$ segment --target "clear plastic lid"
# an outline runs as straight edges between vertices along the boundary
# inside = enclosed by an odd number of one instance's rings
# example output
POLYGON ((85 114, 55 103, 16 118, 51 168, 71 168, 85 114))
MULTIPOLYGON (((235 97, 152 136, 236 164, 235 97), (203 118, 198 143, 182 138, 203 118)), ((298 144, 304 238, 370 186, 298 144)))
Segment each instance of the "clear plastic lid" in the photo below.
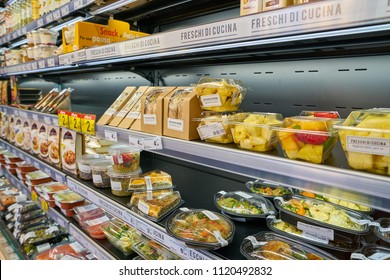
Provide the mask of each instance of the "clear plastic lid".
POLYGON ((337 120, 330 118, 321 118, 306 116, 295 116, 293 117, 289 117, 284 119, 283 123, 281 128, 278 128, 279 131, 290 132, 294 132, 308 133, 322 135, 331 135, 335 132, 333 127, 337 120))
POLYGON ((301 116, 309 116, 323 118, 330 118, 339 119, 340 117, 339 113, 336 111, 309 111, 305 110, 300 113, 301 116))
POLYGON ((179 208, 175 213, 170 216, 166 223, 167 232, 174 237, 184 242, 189 246, 205 249, 215 249, 226 246, 233 240, 235 229, 235 225, 230 219, 225 216, 215 212, 203 209, 195 209, 179 208))
POLYGON ((374 232, 375 236, 376 236, 387 244, 390 245, 390 218, 381 218, 375 221, 377 224, 374 229, 374 232))
POLYGON ((275 209, 270 201, 262 197, 252 193, 240 191, 229 192, 221 191, 214 196, 214 200, 216 207, 225 213, 231 215, 243 217, 248 217, 265 218, 267 215, 275 213, 275 209))
POLYGON ((112 161, 107 159, 102 160, 96 161, 91 162, 90 166, 92 171, 107 171, 110 166, 112 165, 112 161))
POLYGON ((291 188, 283 186, 278 183, 270 181, 258 179, 254 181, 249 181, 245 183, 246 186, 249 191, 267 198, 273 198, 279 196, 283 196, 287 194, 291 194, 292 192, 291 188))
POLYGON ((97 206, 94 204, 90 204, 82 206, 81 206, 73 208, 73 209, 77 215, 80 221, 83 222, 101 217, 101 216, 105 215, 105 211, 101 208, 97 206))
POLYGON ((85 200, 85 198, 74 192, 70 190, 66 190, 68 191, 64 191, 54 194, 53 197, 55 200, 61 203, 71 203, 80 202, 85 200))
POLYGON ((48 194, 52 194, 57 193, 61 191, 67 190, 69 189, 68 186, 65 185, 57 182, 49 182, 51 183, 43 184, 42 187, 42 191, 48 194))
POLYGON ((240 251, 247 259, 254 260, 335 260, 336 258, 330 254, 317 248, 271 232, 261 232, 253 236, 249 236, 245 238, 241 245, 240 251))
POLYGON ((115 144, 117 145, 112 145, 109 149, 110 156, 111 155, 129 154, 134 153, 139 153, 142 151, 139 149, 137 149, 133 147, 121 144, 115 144))
POLYGON ((154 170, 149 172, 141 174, 141 176, 134 178, 130 178, 129 190, 136 191, 145 191, 149 188, 150 189, 159 189, 168 187, 172 186, 172 180, 171 176, 167 173, 159 170, 154 170))
POLYGON ((235 122, 239 122, 243 121, 245 117, 245 113, 243 113, 240 111, 227 111, 219 112, 205 111, 201 113, 201 118, 195 118, 192 120, 196 121, 200 121, 206 123, 211 122, 209 123, 216 122, 228 123, 235 122))
POLYGON ((31 181, 33 180, 37 180, 49 178, 51 177, 42 171, 40 170, 36 170, 38 171, 34 171, 26 174, 26 178, 31 181))
POLYGON ((108 174, 111 178, 118 179, 127 179, 135 177, 141 174, 142 172, 141 168, 134 172, 127 172, 125 173, 115 172, 111 166, 106 170, 108 170, 108 174))
POLYGON ((100 161, 101 160, 106 159, 104 155, 94 154, 85 154, 80 157, 82 158, 78 158, 77 161, 78 164, 89 165, 96 161, 100 161))
POLYGON ((390 248, 373 244, 366 244, 364 247, 359 250, 358 250, 352 254, 351 255, 351 260, 390 260, 390 248))
POLYGON ((349 115, 342 124, 337 124, 335 127, 338 129, 342 129, 373 132, 386 133, 390 133, 390 124, 389 120, 390 116, 390 108, 373 108, 373 109, 353 111, 349 115))
POLYGON ((144 259, 147 260, 177 260, 181 259, 181 258, 160 245, 154 241, 145 238, 141 238, 141 241, 133 245, 132 249, 144 259))
POLYGON ((257 112, 256 112, 250 112, 246 113, 241 113, 239 118, 243 118, 243 120, 238 122, 234 122, 234 121, 231 123, 238 124, 255 127, 272 126, 278 126, 282 125, 283 117, 280 113, 257 112))

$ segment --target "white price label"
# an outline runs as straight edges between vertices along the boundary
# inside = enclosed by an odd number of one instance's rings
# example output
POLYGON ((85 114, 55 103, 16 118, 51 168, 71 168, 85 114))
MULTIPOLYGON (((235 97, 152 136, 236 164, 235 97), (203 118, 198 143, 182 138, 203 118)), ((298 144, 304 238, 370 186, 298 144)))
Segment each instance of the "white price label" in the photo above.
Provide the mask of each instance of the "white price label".
POLYGON ((25 119, 28 119, 28 115, 27 112, 21 111, 19 112, 21 117, 25 119))
POLYGON ((94 183, 96 184, 103 183, 102 176, 99 174, 93 174, 92 177, 94 183))
POLYGON ((131 113, 130 111, 126 117, 126 119, 140 119, 141 117, 141 112, 135 111, 131 111, 131 113))
POLYGON ((178 119, 168 118, 167 123, 167 125, 168 129, 169 129, 182 132, 184 131, 184 121, 180 119, 178 119))
POLYGON ((84 247, 79 244, 81 243, 75 242, 74 242, 70 244, 70 246, 75 252, 79 253, 85 251, 85 248, 84 247))
POLYGON ((138 206, 137 206, 139 210, 147 215, 148 215, 149 211, 149 205, 144 202, 145 201, 139 200, 138 202, 138 206))
POLYGON ((50 249, 51 248, 50 243, 43 243, 45 244, 37 245, 36 248, 38 253, 41 253, 50 249))
POLYGON ((86 53, 85 50, 81 50, 81 51, 76 52, 76 61, 83 61, 87 59, 86 57, 86 53))
POLYGON ((7 208, 9 212, 10 211, 11 211, 15 209, 15 210, 23 207, 21 206, 23 205, 17 204, 19 203, 15 203, 11 205, 7 208))
POLYGON ((9 223, 7 226, 8 229, 11 229, 14 225, 15 224, 9 223))
POLYGON ((45 61, 44 60, 40 60, 39 59, 38 64, 39 69, 43 69, 47 66, 45 66, 45 61))
POLYGON ((86 221, 87 225, 92 226, 99 225, 104 223, 110 220, 109 219, 107 216, 103 216, 101 217, 100 217, 96 219, 86 221))
POLYGON ((384 138, 359 137, 355 136, 347 136, 347 151, 352 152, 364 153, 369 154, 379 155, 390 156, 390 139, 384 138))
POLYGON ((147 150, 159 150, 163 149, 161 137, 152 137, 154 138, 150 138, 144 139, 143 145, 144 143, 144 149, 147 150))
POLYGON ((375 260, 383 260, 390 259, 390 253, 377 252, 372 255, 368 257, 368 259, 375 260))
POLYGON ((69 7, 70 6, 66 5, 62 7, 61 8, 61 16, 63 17, 69 14, 69 7))
POLYGON ((222 106, 222 103, 219 94, 210 94, 212 95, 208 95, 200 96, 200 100, 202 104, 202 107, 209 107, 222 106))
POLYGON ((234 193, 244 198, 248 199, 254 197, 244 192, 238 191, 234 193))
POLYGON ((185 259, 187 259, 189 255, 188 248, 186 248, 184 244, 177 243, 179 242, 172 238, 169 238, 167 241, 168 246, 171 251, 176 254, 184 258, 185 259))
POLYGON ((151 177, 149 176, 145 176, 144 179, 146 184, 146 188, 147 190, 151 190, 153 189, 152 180, 151 182, 151 177))
POLYGON ((49 177, 52 177, 52 175, 51 172, 52 174, 51 170, 52 169, 50 169, 46 167, 45 166, 44 171, 49 177))
POLYGON ((315 237, 319 240, 326 240, 326 239, 330 240, 334 240, 334 230, 320 227, 303 223, 298 221, 297 226, 298 229, 302 230, 307 236, 309 235, 315 237))
POLYGON ((76 10, 82 7, 83 5, 83 0, 77 0, 73 2, 74 4, 74 10, 76 10))
POLYGON ((55 59, 53 58, 49 58, 48 60, 47 58, 47 63, 48 67, 55 67, 55 59))
POLYGON ((64 182, 63 177, 59 174, 56 173, 55 176, 55 180, 58 182, 63 183, 64 182))
POLYGON ((202 140, 203 140, 224 135, 226 134, 226 132, 222 124, 218 122, 215 123, 201 126, 197 127, 197 130, 201 139, 202 140))
POLYGON ((228 245, 228 241, 223 238, 219 230, 215 230, 214 232, 213 230, 213 234, 216 239, 218 243, 220 243, 222 247, 226 246, 228 245))
POLYGON ((38 65, 37 62, 32 62, 31 65, 31 69, 33 70, 37 70, 38 69, 38 65))
POLYGON ((121 191, 122 190, 122 186, 121 182, 113 181, 111 179, 111 189, 118 191, 121 191))
POLYGON ((143 150, 144 150, 144 139, 142 138, 140 138, 129 136, 129 145, 135 148, 137 148, 143 150))
POLYGON ((212 212, 207 210, 203 210, 202 213, 208 217, 209 219, 214 221, 215 220, 220 220, 220 219, 217 215, 212 212))
POLYGON ((49 235, 52 233, 60 231, 59 230, 57 226, 51 226, 50 228, 46 230, 46 234, 49 235))
POLYGON ((15 200, 17 203, 26 201, 27 200, 27 196, 23 194, 24 195, 19 195, 15 197, 15 200))
POLYGON ((38 115, 36 114, 32 114, 32 117, 34 121, 39 121, 38 115))
POLYGON ((46 23, 49 23, 53 21, 53 15, 54 14, 50 13, 46 15, 45 19, 46 23))
POLYGON ((6 215, 5 218, 7 221, 13 216, 12 213, 10 213, 6 215))
POLYGON ((23 35, 27 33, 27 28, 25 25, 22 29, 21 34, 22 32, 22 36, 23 35))
POLYGON ((118 142, 117 132, 108 130, 106 130, 104 131, 105 139, 105 140, 114 141, 114 142, 118 142))
POLYGON ((156 114, 144 114, 143 117, 144 124, 151 125, 157 125, 157 118, 156 114))
POLYGON ((56 20, 57 20, 61 18, 61 14, 60 10, 57 10, 53 11, 53 19, 56 20))

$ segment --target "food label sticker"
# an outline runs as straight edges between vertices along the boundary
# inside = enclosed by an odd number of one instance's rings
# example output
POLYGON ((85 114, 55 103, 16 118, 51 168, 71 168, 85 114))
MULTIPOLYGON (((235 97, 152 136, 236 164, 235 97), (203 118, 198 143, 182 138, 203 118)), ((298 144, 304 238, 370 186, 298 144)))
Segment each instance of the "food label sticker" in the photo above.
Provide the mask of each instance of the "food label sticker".
POLYGON ((190 211, 188 208, 184 207, 178 209, 183 212, 187 212, 190 211))
POLYGON ((206 210, 203 210, 202 213, 206 215, 209 219, 214 221, 215 220, 220 220, 220 218, 216 215, 210 211, 206 210))
POLYGON ((390 253, 377 252, 372 255, 368 257, 368 259, 375 260, 385 260, 390 258, 390 253))
POLYGON ((379 155, 390 156, 390 139, 382 138, 361 137, 353 136, 347 136, 347 145, 346 150, 350 152, 354 152, 370 154, 379 155))
POLYGON ((101 217, 100 217, 96 219, 86 221, 86 222, 89 226, 93 226, 101 224, 110 220, 109 219, 107 216, 103 216, 101 217))
POLYGON ((126 119, 141 119, 141 112, 136 111, 132 111, 131 113, 130 111, 126 117, 126 119))
POLYGON ((178 119, 168 118, 167 123, 167 125, 168 129, 169 129, 182 132, 184 131, 184 121, 180 119, 178 119))
POLYGON ((123 118, 126 114, 127 112, 122 110, 123 111, 121 111, 115 115, 117 116, 115 117, 119 117, 123 118))
POLYGON ((15 225, 11 223, 7 225, 7 228, 10 229, 15 225))
POLYGON ((113 190, 120 191, 122 190, 122 186, 121 182, 113 181, 111 179, 111 187, 113 190))
POLYGON ((150 191, 151 190, 153 189, 152 180, 151 182, 151 178, 150 176, 146 176, 144 177, 146 184, 146 189, 150 191))
POLYGON ((152 191, 148 190, 149 191, 146 191, 147 196, 146 194, 146 200, 152 200, 153 199, 153 195, 152 191))
POLYGON ((78 166, 80 171, 84 173, 91 173, 91 169, 89 165, 80 164, 79 162, 78 166))
POLYGON ((260 204, 262 209, 263 213, 267 214, 269 212, 267 206, 263 203, 260 204))
POLYGON ((6 215, 5 218, 7 221, 13 216, 12 213, 10 213, 6 215))
POLYGON ((39 121, 38 115, 36 114, 32 114, 32 117, 34 121, 39 121))
POLYGON ((105 139, 106 140, 117 142, 118 142, 117 133, 118 132, 106 130, 104 131, 105 139))
POLYGON ((99 174, 93 174, 92 176, 93 182, 99 184, 99 183, 103 183, 102 176, 99 174))
POLYGON ((313 234, 309 232, 302 231, 302 237, 306 238, 313 241, 323 244, 329 244, 329 239, 327 237, 319 236, 313 234))
POLYGON ((23 195, 16 196, 15 199, 15 200, 17 203, 22 202, 27 200, 27 196, 23 194, 23 195))
POLYGON ((330 240, 334 240, 334 230, 316 226, 303 223, 298 221, 297 224, 297 228, 308 234, 312 236, 314 236, 319 239, 325 240, 326 239, 330 240))
POLYGON ((40 253, 41 253, 50 249, 51 248, 50 243, 46 243, 36 246, 37 252, 40 253))
POLYGON ((263 246, 267 244, 267 242, 261 242, 257 241, 257 239, 253 236, 249 236, 244 239, 246 239, 250 241, 254 248, 259 248, 257 247, 263 246))
POLYGON ((8 207, 8 211, 11 211, 15 209, 22 208, 22 205, 18 204, 19 203, 15 203, 13 204, 8 207))
POLYGON ((100 208, 94 204, 90 204, 85 206, 79 207, 77 207, 78 212, 82 213, 97 209, 100 208))
POLYGON ((352 259, 350 260, 368 260, 368 258, 362 254, 358 253, 352 253, 350 258, 352 259))
POLYGON ((115 156, 117 157, 117 160, 119 164, 123 164, 124 163, 122 155, 118 154, 120 155, 115 156))
POLYGON ((20 240, 20 243, 24 243, 26 241, 30 238, 32 238, 36 237, 36 235, 34 231, 30 231, 32 232, 29 232, 21 236, 19 240, 20 240))
POLYGON ((200 100, 202 104, 202 107, 209 107, 222 106, 222 103, 219 94, 210 94, 212 95, 208 95, 200 96, 200 100))
POLYGON ((71 243, 70 246, 75 252, 79 253, 85 251, 85 250, 86 249, 77 242, 73 242, 75 243, 71 243))
POLYGON ((151 125, 157 125, 157 118, 156 114, 144 114, 144 119, 143 117, 144 123, 144 124, 151 125))
POLYGON ((245 193, 245 192, 238 191, 234 193, 244 198, 248 199, 254 197, 250 195, 245 193))
POLYGON ((217 123, 205 125, 197 127, 197 131, 202 141, 203 140, 219 136, 226 134, 226 132, 222 124, 218 122, 215 122, 217 123))
POLYGON ((139 138, 131 136, 129 136, 129 145, 136 148, 141 149, 143 150, 144 148, 144 140, 143 138, 139 138))
POLYGON ((161 137, 152 137, 154 138, 150 138, 144 139, 143 143, 144 145, 144 150, 158 150, 163 149, 162 142, 162 141, 161 137))
POLYGON ((144 202, 145 201, 139 200, 138 203, 138 209, 142 212, 148 215, 149 211, 149 205, 144 202))
POLYGON ((50 228, 46 230, 46 234, 49 235, 52 233, 60 231, 59 230, 57 226, 51 226, 50 228))
POLYGON ((116 111, 117 110, 113 108, 109 108, 109 110, 108 108, 104 114, 106 115, 108 115, 112 116, 116 111))
POLYGON ((215 230, 214 232, 213 230, 213 234, 217 240, 217 242, 221 244, 222 247, 229 245, 228 244, 227 240, 224 239, 221 234, 219 230, 215 230))

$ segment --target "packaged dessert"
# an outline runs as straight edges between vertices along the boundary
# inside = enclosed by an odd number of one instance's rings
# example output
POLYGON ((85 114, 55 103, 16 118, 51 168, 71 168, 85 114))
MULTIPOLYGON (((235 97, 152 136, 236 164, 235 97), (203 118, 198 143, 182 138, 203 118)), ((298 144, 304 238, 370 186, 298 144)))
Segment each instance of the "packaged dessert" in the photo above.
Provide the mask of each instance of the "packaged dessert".
POLYGON ((48 157, 49 153, 48 148, 48 125, 47 125, 44 123, 40 123, 40 124, 38 132, 39 141, 38 139, 39 151, 39 157, 43 159, 48 161, 48 157))
POLYGON ((276 132, 274 128, 281 126, 283 118, 281 114, 273 113, 263 113, 256 112, 252 113, 243 113, 243 118, 242 122, 231 122, 231 134, 232 132, 234 142, 238 145, 239 148, 246 149, 259 152, 263 152, 271 150, 276 148, 277 144, 277 137, 276 132))
POLYGON ((48 126, 48 155, 49 163, 59 168, 61 167, 60 152, 60 139, 61 135, 60 131, 60 127, 56 126, 48 126))
POLYGON ((101 228, 106 237, 112 245, 118 249, 126 255, 130 255, 133 251, 132 246, 137 243, 141 241, 141 235, 136 229, 117 219, 113 219, 105 226, 101 228))
POLYGON ((61 161, 63 169, 77 175, 76 156, 79 156, 81 154, 82 146, 82 136, 76 132, 68 129, 62 128, 61 131, 61 147, 60 151, 61 155, 61 161))
POLYGON ((250 260, 335 260, 336 258, 332 255, 313 246, 270 232, 261 232, 253 236, 249 236, 245 238, 241 245, 240 250, 243 256, 250 260))
POLYGON ((110 147, 109 152, 112 158, 113 163, 112 167, 114 172, 121 173, 135 172, 139 170, 140 158, 140 150, 126 145, 117 144, 110 147))
POLYGON ((115 195, 118 196, 129 196, 133 193, 129 189, 129 184, 131 179, 140 175, 142 171, 139 168, 137 171, 133 172, 121 173, 117 172, 112 168, 114 167, 109 167, 108 172, 110 179, 111 192, 115 195))
POLYGON ((178 87, 164 98, 164 118, 163 135, 188 140, 192 140, 200 138, 197 132, 197 124, 191 120, 201 117, 201 110, 199 102, 193 87, 178 87))
POLYGON ((234 122, 243 120, 244 116, 242 113, 234 112, 203 112, 202 117, 198 119, 194 119, 195 122, 199 122, 197 129, 201 140, 208 142, 221 143, 225 144, 234 142, 233 137, 231 130, 231 123, 234 122))
POLYGON ((23 120, 22 128, 23 132, 23 137, 24 141, 22 147, 25 151, 29 152, 31 148, 31 140, 32 142, 31 135, 31 131, 30 120, 24 119, 26 120, 23 120))
POLYGON ((95 187, 102 188, 110 188, 110 177, 108 172, 109 168, 113 165, 111 160, 98 160, 100 161, 96 161, 92 162, 90 166, 92 175, 92 180, 95 187))
POLYGON ((194 209, 180 208, 171 215, 166 222, 166 229, 168 234, 183 242, 188 246, 200 249, 207 249, 211 250, 227 246, 233 239, 235 229, 235 225, 230 219, 223 215, 218 213, 203 209, 194 209))
POLYGON ((126 87, 124 90, 115 101, 106 111, 96 124, 102 125, 105 125, 109 123, 115 116, 125 105, 136 91, 136 87, 126 87))
POLYGON ((139 242, 135 243, 132 247, 135 252, 140 255, 143 259, 148 260, 180 260, 181 258, 165 248, 156 242, 142 237, 139 242))
POLYGON ((106 236, 103 231, 103 228, 107 227, 107 226, 110 222, 110 220, 108 216, 105 215, 98 218, 92 220, 88 220, 86 221, 84 226, 83 227, 88 233, 92 238, 99 239, 104 239, 107 237, 106 236))
POLYGON ((287 194, 291 194, 292 193, 292 189, 275 182, 259 179, 258 179, 254 181, 249 181, 245 183, 247 189, 251 192, 273 200, 274 197, 283 196, 287 194))
POLYGON ((242 84, 242 82, 237 80, 205 77, 202 77, 199 81, 195 88, 198 97, 200 101, 200 105, 203 110, 215 111, 219 112, 234 111, 238 110, 245 96, 246 91, 242 84))
POLYGON ((24 143, 24 137, 23 128, 22 119, 20 118, 16 118, 15 121, 14 129, 15 141, 15 145, 18 147, 22 147, 24 143))
POLYGON ((355 169, 376 173, 390 175, 390 155, 388 150, 390 135, 390 108, 379 108, 377 109, 361 110, 351 112, 347 119, 341 124, 335 125, 335 127, 338 131, 341 144, 348 162, 349 166, 355 169))
POLYGON ((129 186, 129 190, 134 191, 145 191, 149 188, 155 190, 160 189, 164 189, 172 186, 172 180, 171 176, 167 173, 160 170, 155 170, 141 174, 139 177, 131 178, 130 181, 129 186))
POLYGON ((40 150, 39 147, 39 131, 40 123, 36 121, 32 120, 30 123, 31 127, 30 131, 31 133, 31 151, 36 155, 38 155, 40 150))
POLYGON ((26 174, 27 183, 28 182, 30 183, 34 186, 39 185, 45 183, 51 182, 52 180, 52 178, 41 170, 37 170, 37 171, 30 172, 26 174))
POLYGON ((129 205, 132 209, 139 213, 144 214, 145 217, 153 221, 157 222, 166 216, 179 206, 184 203, 178 191, 156 194, 152 191, 147 191, 145 192, 137 192, 137 199, 131 199, 129 205))
POLYGON ((55 46, 57 42, 57 38, 59 34, 58 31, 56 31, 48 29, 42 29, 42 28, 37 31, 39 35, 41 45, 48 45, 55 46))
POLYGON ((92 154, 94 155, 86 154, 81 156, 81 157, 77 159, 77 164, 79 172, 79 177, 84 180, 92 180, 91 163, 106 159, 104 155, 92 154))
POLYGON ((323 163, 328 158, 331 153, 333 148, 337 141, 337 133, 333 127, 336 119, 330 118, 322 118, 297 116, 299 117, 292 117, 284 119, 282 127, 277 128, 277 134, 285 156, 290 159, 298 159, 314 163, 323 163))
POLYGON ((150 87, 146 93, 142 96, 141 101, 141 131, 159 135, 163 135, 163 119, 164 105, 163 107, 164 97, 173 91, 176 87, 150 87))
POLYGON ((53 195, 54 200, 60 204, 60 208, 67 210, 73 209, 75 207, 80 206, 84 204, 85 198, 74 192, 70 190, 66 190, 66 191, 59 192, 53 195))

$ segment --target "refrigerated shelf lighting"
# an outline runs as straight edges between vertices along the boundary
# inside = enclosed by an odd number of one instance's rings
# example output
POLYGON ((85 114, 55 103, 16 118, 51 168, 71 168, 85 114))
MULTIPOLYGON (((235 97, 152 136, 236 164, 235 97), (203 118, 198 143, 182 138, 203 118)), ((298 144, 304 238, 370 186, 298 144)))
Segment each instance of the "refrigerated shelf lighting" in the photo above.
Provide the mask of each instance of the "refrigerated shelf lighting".
POLYGON ((25 44, 27 43, 27 39, 23 39, 23 40, 18 41, 10 45, 10 48, 14 48, 25 44))
POLYGON ((110 11, 124 6, 137 1, 138 0, 120 0, 118 1, 113 3, 96 10, 91 12, 92 15, 95 15, 110 11))
POLYGON ((85 18, 80 16, 78 17, 77 17, 61 24, 56 26, 50 29, 54 31, 59 31, 64 27, 75 23, 81 21, 87 20, 89 18, 85 18))

